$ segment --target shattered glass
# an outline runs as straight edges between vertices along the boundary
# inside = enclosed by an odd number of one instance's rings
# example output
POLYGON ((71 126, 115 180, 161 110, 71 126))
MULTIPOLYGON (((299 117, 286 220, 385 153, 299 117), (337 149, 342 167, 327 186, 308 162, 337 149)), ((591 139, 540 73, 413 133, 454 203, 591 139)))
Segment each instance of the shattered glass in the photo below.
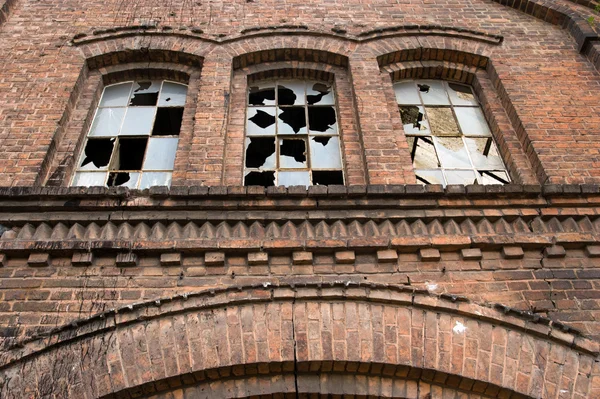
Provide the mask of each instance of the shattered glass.
POLYGON ((500 169, 505 168, 496 146, 492 138, 474 138, 466 137, 465 141, 475 168, 496 169, 500 169))
POLYGON ((277 101, 279 106, 296 105, 305 105, 305 81, 293 81, 287 82, 283 81, 278 83, 277 88, 277 101))
POLYGON ((275 171, 264 171, 262 172, 254 171, 246 173, 244 180, 244 185, 247 186, 254 186, 252 185, 267 187, 274 186, 275 182, 275 171))
POLYGON ((132 82, 125 83, 112 85, 105 87, 99 106, 102 107, 123 107, 127 106, 132 86, 132 82))
POLYGON ((310 143, 310 156, 312 168, 321 169, 341 169, 342 167, 340 153, 340 145, 338 137, 333 137, 320 136, 316 137, 312 137, 310 143))
POLYGON ((160 81, 140 81, 133 84, 133 89, 130 100, 129 105, 132 106, 154 106, 157 104, 159 91, 160 91, 161 83, 160 81))
POLYGON ((306 168, 307 164, 306 147, 306 141, 303 139, 279 139, 280 163, 280 168, 306 168))
POLYGON ((109 187, 114 186, 121 186, 130 188, 134 189, 137 188, 137 185, 139 178, 140 173, 128 172, 110 172, 109 175, 108 181, 107 183, 109 187))
POLYGON ((277 133, 281 135, 302 134, 307 134, 305 107, 283 107, 279 109, 277 129, 277 133))
POLYGON ((276 108, 251 108, 249 107, 247 111, 248 116, 247 119, 247 136, 260 135, 275 135, 275 124, 276 120, 275 116, 276 108))
POLYGON ((420 106, 409 105, 407 106, 400 106, 400 112, 402 121, 404 128, 405 134, 413 134, 417 135, 422 134, 431 134, 429 126, 429 123, 426 118, 424 107, 420 106))
POLYGON ((337 122, 336 113, 334 107, 308 107, 309 125, 309 129, 312 134, 318 134, 322 133, 329 134, 337 134, 337 122))
POLYGON ((407 137, 409 148, 414 167, 419 169, 436 168, 440 166, 437 157, 432 137, 407 137))
POLYGON ((477 170, 479 183, 484 185, 495 184, 509 184, 510 180, 507 173, 505 171, 493 170, 487 170, 489 171, 481 170, 477 170))
POLYGON ((119 134, 125 113, 126 108, 99 108, 96 114, 90 130, 89 136, 102 137, 112 136, 113 137, 119 134))
POLYGON ((106 170, 110 161, 114 146, 115 140, 114 138, 110 139, 91 139, 87 142, 79 169, 82 170, 106 170))
POLYGON ((248 137, 246 140, 246 148, 245 165, 247 168, 274 169, 276 166, 276 156, 275 137, 248 137))
POLYGON ((310 82, 307 86, 307 101, 308 105, 334 105, 334 97, 333 90, 331 86, 323 83, 318 83, 310 84, 310 82))
POLYGON ((248 101, 249 105, 255 106, 264 105, 275 105, 276 101, 275 94, 275 82, 270 82, 268 83, 256 84, 252 84, 249 88, 249 96, 248 101))

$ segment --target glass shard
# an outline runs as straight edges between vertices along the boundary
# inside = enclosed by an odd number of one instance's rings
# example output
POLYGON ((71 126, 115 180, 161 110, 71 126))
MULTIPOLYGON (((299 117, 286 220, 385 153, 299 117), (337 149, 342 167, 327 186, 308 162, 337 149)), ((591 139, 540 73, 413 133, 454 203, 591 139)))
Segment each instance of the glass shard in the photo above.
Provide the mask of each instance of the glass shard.
POLYGON ((187 86, 183 84, 179 84, 165 81, 163 84, 158 103, 158 107, 182 107, 185 105, 187 94, 187 86))
POLYGON ((460 134, 458 127, 451 108, 441 108, 427 107, 426 109, 429 120, 429 123, 433 134, 437 136, 459 136, 460 134))
POLYGON ((260 84, 254 84, 249 87, 249 92, 248 103, 255 106, 260 105, 275 105, 275 85, 272 81, 268 83, 260 84))
POLYGON ((119 135, 150 135, 153 128, 155 116, 157 109, 154 107, 129 107, 126 113, 124 122, 119 135))
POLYGON ((127 106, 132 86, 132 82, 112 85, 105 87, 99 106, 102 107, 122 107, 127 106))
POLYGON ((306 160, 306 141, 303 139, 282 139, 279 141, 280 161, 279 167, 284 168, 306 168, 307 163, 306 160))
POLYGON ((166 107, 164 108, 158 108, 152 132, 152 136, 179 135, 181 127, 184 108, 180 107, 166 107))
POLYGON ((287 134, 299 134, 297 133, 307 134, 306 123, 305 107, 286 107, 284 108, 279 108, 278 123, 278 134, 282 135, 287 134))
POLYGON ((316 134, 320 133, 333 134, 337 134, 337 122, 336 115, 334 107, 308 107, 309 125, 309 129, 311 133, 316 134))
POLYGON ((334 98, 333 91, 331 85, 322 83, 307 83, 307 103, 310 105, 334 105, 334 98))
POLYGON ((453 83, 448 83, 448 91, 452 104, 457 105, 479 105, 470 87, 465 85, 453 83))
POLYGON ((156 186, 170 186, 171 182, 172 174, 171 172, 144 172, 141 179, 139 188, 143 189, 156 186))
POLYGON ((118 154, 114 157, 111 169, 116 170, 140 170, 142 167, 148 139, 146 138, 120 138, 119 143, 118 154))
POLYGON ((472 168, 471 163, 465 146, 461 137, 435 137, 435 141, 437 145, 438 156, 442 167, 447 168, 472 168))
POLYGON ((418 183, 423 184, 440 184, 445 185, 445 180, 444 182, 443 174, 441 170, 415 170, 416 177, 418 183))
POLYGON ((411 82, 403 82, 395 84, 394 87, 397 103, 403 105, 413 104, 420 105, 421 101, 418 94, 416 86, 414 82, 410 81, 411 82))
POLYGON ((143 165, 143 170, 173 170, 178 142, 178 138, 149 138, 145 159, 143 165))
POLYGON ((443 84, 442 81, 417 81, 417 87, 420 95, 425 105, 450 105, 450 103, 443 84))
POLYGON ((465 141, 475 168, 478 169, 503 169, 504 165, 498 151, 496 146, 491 137, 485 138, 475 138, 465 137, 465 141))
POLYGON ((344 183, 343 175, 342 171, 331 171, 312 171, 313 185, 343 185, 344 183))
POLYGON ((466 185, 477 184, 477 180, 473 171, 469 170, 443 170, 448 184, 461 184, 466 185))
POLYGON ((406 134, 430 134, 429 124, 426 118, 425 114, 424 107, 420 106, 412 106, 400 106, 400 112, 404 130, 406 134))
POLYGON ((279 82, 277 88, 277 104, 281 106, 282 105, 305 105, 305 85, 304 81, 292 81, 290 82, 279 82))
POLYGON ((310 175, 308 171, 279 171, 278 174, 278 185, 287 186, 306 186, 306 187, 310 185, 310 175))
POLYGON ((84 186, 88 187, 101 186, 105 186, 106 172, 101 173, 87 172, 76 172, 72 185, 73 186, 84 186))
POLYGON ((455 110, 457 118, 463 134, 477 136, 490 136, 491 133, 484 115, 480 108, 476 107, 457 107, 455 110))
POLYGON ((245 175, 244 182, 244 186, 261 186, 265 187, 274 186, 275 182, 275 171, 262 171, 264 172, 251 171, 245 175))
POLYGON ((246 139, 246 151, 245 166, 249 168, 255 168, 272 169, 276 167, 275 144, 275 137, 250 137, 246 139))
POLYGON ((125 113, 126 108, 99 108, 96 114, 90 130, 89 136, 100 137, 116 136, 119 134, 125 113))
POLYGON ((275 124, 276 120, 275 116, 276 108, 255 108, 249 107, 247 111, 248 116, 247 123, 247 135, 251 136, 256 135, 275 135, 275 124))
POLYGON ((436 168, 440 166, 433 143, 432 137, 420 137, 407 137, 409 148, 413 162, 414 168, 431 169, 436 168))
POLYGON ((107 184, 109 187, 114 186, 122 186, 130 188, 137 188, 137 184, 139 179, 139 173, 125 172, 110 172, 107 184))
POLYGON ((320 136, 316 137, 311 137, 310 150, 311 167, 319 169, 341 169, 342 166, 340 152, 340 145, 338 137, 331 137, 320 136))
POLYGON ((113 151, 115 139, 90 139, 87 143, 84 152, 83 159, 80 166, 80 170, 100 170, 107 169, 113 151))

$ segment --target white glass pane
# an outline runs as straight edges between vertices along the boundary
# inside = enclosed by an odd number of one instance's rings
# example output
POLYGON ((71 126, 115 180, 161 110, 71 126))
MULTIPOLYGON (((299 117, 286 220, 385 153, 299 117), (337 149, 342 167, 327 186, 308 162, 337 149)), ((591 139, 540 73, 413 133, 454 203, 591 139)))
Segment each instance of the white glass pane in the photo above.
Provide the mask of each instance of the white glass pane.
POLYGON ((295 171, 287 172, 289 171, 283 172, 281 171, 277 173, 278 177, 277 185, 288 186, 297 186, 295 185, 310 186, 310 176, 308 171, 295 171))
POLYGON ((145 170, 173 170, 177 147, 178 142, 178 138, 150 138, 147 148, 143 168, 145 170))
POLYGON ((310 105, 334 105, 334 95, 332 85, 318 82, 307 82, 307 103, 310 105))
POLYGON ((508 175, 505 171, 486 171, 478 170, 478 180, 480 184, 488 185, 491 184, 506 184, 510 183, 510 179, 508 175))
POLYGON ((442 167, 461 168, 471 168, 471 164, 464 144, 462 138, 458 137, 435 137, 435 140, 438 156, 442 167))
POLYGON ((106 172, 101 173, 87 172, 77 172, 73 181, 72 186, 84 186, 88 187, 97 186, 105 186, 106 172))
POLYGON ((474 184, 477 182, 474 171, 469 170, 443 170, 448 184, 460 184, 467 185, 474 184))
POLYGON ((417 183, 424 184, 440 184, 445 185, 445 183, 442 172, 441 170, 414 170, 417 178, 417 183))
POLYGON ((407 106, 400 106, 400 112, 404 130, 406 134, 412 134, 416 135, 421 134, 425 135, 430 134, 430 130, 429 123, 426 118, 424 107, 420 106, 412 105, 407 106))
POLYGON ((479 105, 474 95, 470 86, 460 84, 452 83, 447 82, 448 89, 448 93, 451 101, 453 105, 479 105))
POLYGON ((433 139, 430 135, 425 137, 407 137, 410 152, 414 167, 420 169, 431 169, 438 168, 440 165, 438 160, 433 142, 433 139))
POLYGON ((163 85, 158 104, 158 106, 163 107, 182 107, 185 105, 187 93, 187 87, 186 85, 169 82, 164 82, 163 85))
POLYGON ((276 152, 275 137, 247 137, 246 140, 245 163, 246 168, 259 169, 259 170, 270 169, 275 169, 277 157, 276 152))
POLYGON ((264 83, 254 83, 250 85, 248 91, 249 91, 248 104, 253 106, 268 105, 275 105, 275 82, 268 82, 264 83))
POLYGON ((421 103, 417 90, 415 83, 411 81, 394 84, 394 87, 397 103, 403 105, 413 104, 420 105, 421 103))
POLYGON ((469 151, 471 158, 476 169, 503 169, 504 165, 496 146, 491 137, 487 138, 471 138, 465 137, 465 142, 469 151))
POLYGON ((131 81, 127 83, 125 83, 108 86, 105 88, 99 106, 102 107, 112 107, 127 106, 131 90, 132 85, 131 81))
POLYGON ((260 135, 275 135, 276 117, 275 118, 276 107, 264 107, 258 108, 252 107, 248 107, 247 112, 247 135, 251 136, 260 135))
POLYGON ((119 186, 126 187, 134 189, 137 188, 138 182, 141 173, 135 172, 115 172, 109 174, 108 183, 109 186, 119 186))
POLYGON ((89 136, 99 137, 116 136, 118 135, 121 127, 126 110, 126 108, 100 108, 98 109, 90 130, 89 136))
POLYGON ((484 115, 480 108, 476 107, 456 107, 454 109, 461 129, 463 134, 466 135, 491 136, 491 133, 484 115))
POLYGON ((460 132, 456 121, 450 107, 426 107, 426 111, 430 126, 433 134, 437 136, 459 136, 460 132))
POLYGON ((280 155, 279 164, 280 168, 307 168, 307 155, 306 140, 302 139, 293 139, 279 139, 279 149, 280 155))
POLYGON ((308 107, 308 114, 309 122, 308 120, 310 134, 316 134, 337 135, 338 133, 336 112, 334 106, 326 106, 320 107, 314 106, 316 107, 308 107))
POLYGON ((172 174, 171 172, 143 172, 139 189, 143 189, 155 186, 170 186, 171 182, 172 174))
POLYGON ((277 128, 277 133, 280 135, 307 134, 305 107, 283 107, 278 109, 277 128))
POLYGON ((310 142, 310 151, 311 167, 314 169, 341 169, 340 143, 338 137, 329 137, 322 136, 318 137, 311 137, 310 142))
POLYGON ((450 103, 445 89, 442 81, 428 81, 417 81, 417 89, 425 105, 449 105, 450 103))
POLYGON ((277 88, 277 104, 281 106, 282 105, 305 105, 305 81, 279 81, 277 88))
POLYGON ((129 107, 126 113, 124 122, 121 130, 120 135, 150 135, 153 127, 156 111, 156 107, 129 107))

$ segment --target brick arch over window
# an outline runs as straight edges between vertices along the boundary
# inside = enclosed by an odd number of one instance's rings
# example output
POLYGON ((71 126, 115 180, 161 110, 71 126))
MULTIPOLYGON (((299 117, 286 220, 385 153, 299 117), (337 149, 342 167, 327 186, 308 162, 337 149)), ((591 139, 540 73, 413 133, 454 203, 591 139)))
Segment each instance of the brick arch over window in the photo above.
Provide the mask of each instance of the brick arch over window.
MULTIPOLYGON (((579 398, 596 397, 600 392, 592 383, 599 371, 594 365, 598 355, 598 344, 573 334, 562 325, 506 308, 493 309, 479 306, 458 297, 439 297, 405 287, 370 284, 333 283, 296 286, 288 285, 263 285, 210 290, 125 307, 65 326, 50 335, 31 339, 5 351, 0 364, 0 392, 4 398, 28 397, 30 392, 42 397, 51 393, 56 397, 101 398, 127 397, 172 389, 179 386, 205 384, 207 389, 245 379, 255 385, 267 377, 275 380, 292 378, 306 392, 327 392, 335 378, 351 378, 355 385, 348 384, 349 395, 359 395, 371 388, 389 391, 391 376, 401 385, 405 380, 407 392, 391 396, 412 398, 415 385, 437 392, 441 389, 456 390, 489 397, 518 398, 555 397, 564 390, 579 398), (321 379, 316 381, 314 371, 321 371, 321 379)), ((376 390, 375 396, 389 397, 376 390)))

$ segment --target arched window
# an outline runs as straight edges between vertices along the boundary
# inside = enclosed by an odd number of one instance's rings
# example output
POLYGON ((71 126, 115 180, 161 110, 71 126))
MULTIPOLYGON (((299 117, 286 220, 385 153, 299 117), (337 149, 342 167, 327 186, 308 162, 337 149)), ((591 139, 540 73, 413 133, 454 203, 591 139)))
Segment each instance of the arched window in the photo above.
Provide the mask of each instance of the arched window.
POLYGON ((244 185, 268 186, 321 185, 344 184, 344 179, 334 92, 330 84, 308 80, 276 80, 249 84, 246 126, 244 185))
POLYGON ((163 81, 132 81, 115 84, 105 87, 84 145, 71 186, 123 186, 142 189, 154 186, 166 186, 170 185, 188 86, 178 83, 165 80, 163 81))
POLYGON ((402 120, 418 182, 424 184, 508 184, 510 179, 479 103, 470 86, 439 80, 408 80, 397 82, 394 86, 402 120))

